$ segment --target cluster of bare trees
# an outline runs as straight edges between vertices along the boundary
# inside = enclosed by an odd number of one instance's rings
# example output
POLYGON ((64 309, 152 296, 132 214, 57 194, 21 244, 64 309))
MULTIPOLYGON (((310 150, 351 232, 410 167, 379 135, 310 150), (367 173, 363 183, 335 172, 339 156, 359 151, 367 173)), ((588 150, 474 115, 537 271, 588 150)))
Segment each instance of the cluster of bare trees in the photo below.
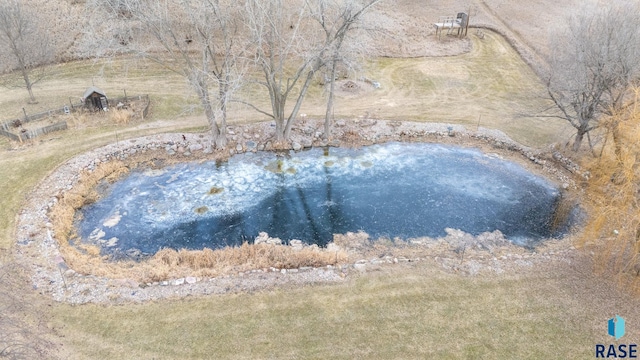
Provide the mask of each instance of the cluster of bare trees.
MULTIPOLYGON (((351 64, 359 51, 365 14, 380 0, 201 0, 87 0, 84 5, 88 13, 82 20, 84 34, 75 47, 79 57, 105 57, 126 53, 134 53, 153 60, 184 77, 197 95, 208 119, 216 146, 224 147, 226 143, 225 127, 229 102, 242 102, 274 120, 276 125, 276 139, 286 142, 312 80, 320 71, 325 75, 328 85, 324 133, 328 136, 334 99, 336 72, 340 64, 351 64), (249 99, 241 98, 239 90, 254 85, 269 94, 270 107, 262 109, 249 99)), ((577 130, 572 149, 579 150, 585 136, 591 142, 591 131, 599 127, 601 118, 619 109, 640 75, 640 9, 636 2, 600 3, 596 6, 582 7, 568 22, 567 31, 553 35, 546 83, 556 116, 566 120, 577 130)), ((15 70, 12 76, 3 76, 4 85, 26 87, 31 102, 36 102, 32 88, 45 74, 45 65, 55 60, 57 40, 52 40, 51 13, 44 14, 33 10, 43 4, 13 0, 0 0, 0 72, 15 70)))
MULTIPOLYGON (((217 147, 226 146, 226 123, 228 103, 240 102, 275 120, 276 141, 287 141, 302 103, 316 73, 326 67, 332 68, 330 78, 335 79, 336 64, 347 57, 344 44, 354 39, 364 13, 381 0, 274 0, 270 1, 254 0, 235 1, 225 0, 188 0, 159 2, 143 0, 92 0, 87 4, 95 19, 86 38, 91 52, 102 56, 120 53, 134 53, 155 61, 186 79, 197 95, 210 125, 211 133, 217 147), (238 96, 240 88, 253 85, 263 88, 269 95, 271 109, 261 109, 249 99, 238 96), (294 106, 286 106, 291 100, 294 106)), ((327 124, 324 132, 328 134, 334 86, 331 80, 327 109, 327 124)))
POLYGON ((161 2, 140 0, 96 0, 88 5, 97 20, 88 30, 86 51, 97 56, 111 56, 123 53, 134 53, 157 62, 167 69, 184 77, 197 95, 210 126, 212 136, 217 147, 226 146, 226 121, 227 107, 232 95, 242 84, 246 46, 239 34, 241 27, 239 16, 240 8, 233 2, 214 0, 195 1, 191 0, 161 2))
POLYGON ((577 131, 573 145, 573 150, 578 151, 585 136, 591 141, 590 132, 598 127, 602 116, 609 116, 619 111, 631 94, 630 90, 640 79, 640 8, 636 2, 613 2, 595 7, 586 7, 570 19, 567 31, 556 36, 552 44, 552 56, 550 60, 550 70, 547 80, 548 93, 560 117, 568 121, 577 131))

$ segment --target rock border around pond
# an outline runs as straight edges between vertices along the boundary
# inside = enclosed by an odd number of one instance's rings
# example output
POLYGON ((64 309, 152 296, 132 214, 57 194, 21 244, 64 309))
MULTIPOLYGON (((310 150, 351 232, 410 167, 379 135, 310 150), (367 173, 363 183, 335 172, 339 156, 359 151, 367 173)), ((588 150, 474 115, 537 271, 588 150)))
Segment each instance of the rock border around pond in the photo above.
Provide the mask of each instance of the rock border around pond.
MULTIPOLYGON (((479 147, 484 151, 519 162, 534 172, 545 177, 565 189, 575 189, 574 179, 580 168, 558 153, 538 151, 518 144, 499 131, 480 128, 478 132, 470 132, 460 125, 358 119, 336 121, 331 141, 322 140, 322 122, 311 120, 301 121, 293 132, 290 145, 277 144, 271 139, 273 128, 271 123, 228 126, 230 144, 225 151, 213 150, 206 134, 160 134, 122 141, 81 154, 60 165, 31 192, 24 207, 17 217, 15 255, 17 260, 31 268, 33 287, 57 301, 73 303, 105 303, 138 302, 166 298, 252 290, 294 284, 341 281, 351 271, 362 272, 371 267, 411 260, 411 252, 406 256, 361 260, 357 250, 351 249, 349 262, 336 266, 297 269, 263 268, 211 278, 188 276, 147 283, 139 283, 131 279, 115 279, 87 274, 80 274, 69 268, 60 252, 48 213, 62 195, 77 186, 82 171, 92 172, 101 164, 116 160, 123 161, 144 156, 162 160, 165 164, 177 162, 206 160, 224 160, 238 152, 269 150, 288 148, 295 151, 314 146, 358 146, 391 141, 425 141, 479 147)), ((476 274, 484 261, 494 261, 493 253, 512 253, 516 251, 507 243, 502 251, 492 251, 473 261, 481 261, 467 272, 476 274)), ((442 264, 452 262, 441 260, 458 256, 452 246, 447 253, 441 248, 435 253, 442 264)), ((430 254, 420 240, 414 240, 413 246, 421 247, 420 254, 430 254)), ((424 255, 413 260, 425 259, 424 255)), ((569 251, 565 243, 563 251, 569 251)))

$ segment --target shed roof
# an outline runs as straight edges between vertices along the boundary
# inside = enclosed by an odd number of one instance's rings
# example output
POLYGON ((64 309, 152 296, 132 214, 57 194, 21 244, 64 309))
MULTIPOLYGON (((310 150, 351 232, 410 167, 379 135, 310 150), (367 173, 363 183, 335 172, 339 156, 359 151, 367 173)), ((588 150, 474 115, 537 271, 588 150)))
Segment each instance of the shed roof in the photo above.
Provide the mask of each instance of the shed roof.
POLYGON ((85 91, 83 95, 83 99, 85 99, 95 92, 95 93, 99 93, 98 94, 106 97, 106 96, 105 92, 98 88, 94 86, 91 86, 85 91))

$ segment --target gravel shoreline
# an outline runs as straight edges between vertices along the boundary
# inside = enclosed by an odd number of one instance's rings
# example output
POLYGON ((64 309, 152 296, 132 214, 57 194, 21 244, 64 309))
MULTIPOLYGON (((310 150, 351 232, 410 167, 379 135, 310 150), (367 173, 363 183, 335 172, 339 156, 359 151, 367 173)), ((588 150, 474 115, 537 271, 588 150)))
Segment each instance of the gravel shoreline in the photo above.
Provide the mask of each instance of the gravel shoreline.
MULTIPOLYGON (((481 234, 477 238, 454 229, 443 239, 410 239, 407 243, 416 248, 409 252, 398 251, 398 256, 373 256, 365 250, 360 253, 351 248, 353 263, 318 268, 282 269, 260 269, 213 278, 186 277, 153 283, 139 283, 131 279, 114 279, 78 273, 68 267, 58 248, 47 213, 61 194, 73 188, 83 170, 93 171, 100 163, 152 154, 175 162, 225 158, 239 152, 273 150, 273 128, 270 122, 228 126, 229 143, 225 151, 212 151, 207 134, 161 134, 126 140, 92 150, 71 159, 57 167, 29 194, 25 206, 17 216, 15 255, 16 260, 30 269, 33 288, 57 301, 75 304, 90 303, 125 303, 233 292, 240 292, 303 284, 341 282, 348 276, 360 274, 373 268, 413 261, 430 261, 439 264, 443 269, 473 275, 485 272, 498 273, 519 267, 530 267, 537 263, 549 261, 561 253, 563 259, 569 259, 574 250, 567 239, 547 241, 535 250, 527 250, 511 244, 498 233, 481 234), (460 256, 460 243, 464 243, 462 260, 460 256)), ((291 148, 296 151, 313 146, 356 146, 393 141, 413 141, 447 143, 463 146, 478 147, 482 150, 519 163, 535 173, 543 176, 565 190, 575 189, 574 177, 578 170, 577 166, 559 154, 531 149, 518 144, 499 131, 480 128, 475 132, 470 132, 460 125, 359 119, 336 121, 330 143, 321 139, 322 121, 300 120, 291 136, 291 148)))

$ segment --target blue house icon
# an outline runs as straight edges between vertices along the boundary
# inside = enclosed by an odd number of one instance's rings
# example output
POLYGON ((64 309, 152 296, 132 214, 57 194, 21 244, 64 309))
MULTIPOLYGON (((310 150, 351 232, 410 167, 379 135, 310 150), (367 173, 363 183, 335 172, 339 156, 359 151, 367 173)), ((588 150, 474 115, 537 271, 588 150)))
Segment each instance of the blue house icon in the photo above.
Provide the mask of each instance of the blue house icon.
POLYGON ((615 315, 615 317, 608 320, 608 334, 613 337, 617 340, 624 336, 625 332, 625 320, 621 317, 617 315, 615 315))

